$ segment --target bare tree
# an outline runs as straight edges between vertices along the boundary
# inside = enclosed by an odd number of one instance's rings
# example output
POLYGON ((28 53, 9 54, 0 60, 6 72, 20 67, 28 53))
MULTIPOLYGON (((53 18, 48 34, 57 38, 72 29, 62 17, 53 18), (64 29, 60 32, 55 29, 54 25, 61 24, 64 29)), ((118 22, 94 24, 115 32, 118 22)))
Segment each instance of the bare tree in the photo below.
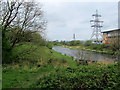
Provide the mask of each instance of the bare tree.
POLYGON ((2 2, 1 6, 2 8, 1 16, 3 17, 0 18, 0 22, 2 26, 2 36, 3 40, 6 39, 6 33, 8 32, 15 31, 14 36, 11 41, 12 45, 11 43, 11 50, 16 44, 17 43, 23 38, 21 37, 23 37, 26 30, 31 30, 31 33, 38 32, 43 32, 41 31, 45 30, 46 22, 43 18, 43 12, 41 6, 38 6, 40 5, 34 2, 24 2, 23 0, 18 2, 17 0, 16 1, 12 1, 2 2))
MULTIPOLYGON (((38 40, 36 41, 41 41, 36 39, 36 38, 40 38, 38 39, 42 38, 38 36, 38 32, 39 33, 41 34, 46 28, 46 22, 44 18, 43 17, 42 5, 38 4, 40 3, 30 2, 26 2, 23 0, 8 0, 5 2, 0 2, 0 26, 2 33, 2 58, 4 62, 3 63, 11 62, 12 61, 8 58, 12 58, 9 56, 12 56, 12 51, 16 45, 17 46, 23 39, 24 42, 24 39, 28 39, 36 35, 35 39, 32 41, 38 40)), ((26 50, 30 53, 32 50, 33 49, 26 50)), ((26 53, 26 51, 24 51, 21 53, 26 53)), ((21 45, 20 43, 19 45, 21 45)), ((42 42, 42 39, 41 40, 42 42)))

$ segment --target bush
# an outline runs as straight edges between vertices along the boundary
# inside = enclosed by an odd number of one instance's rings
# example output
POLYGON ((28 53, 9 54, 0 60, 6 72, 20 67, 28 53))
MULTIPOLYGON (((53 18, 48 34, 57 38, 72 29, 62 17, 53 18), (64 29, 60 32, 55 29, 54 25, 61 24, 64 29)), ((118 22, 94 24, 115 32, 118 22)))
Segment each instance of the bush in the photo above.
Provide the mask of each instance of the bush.
POLYGON ((47 45, 46 46, 50 49, 52 49, 53 45, 51 43, 47 43, 47 45))
MULTIPOLYGON (((16 63, 16 59, 19 59, 20 55, 19 57, 19 53, 17 56, 17 52, 13 51, 19 47, 23 47, 22 46, 27 44, 25 43, 29 43, 33 44, 34 47, 34 45, 41 46, 45 46, 46 44, 45 38, 44 40, 41 35, 37 32, 35 32, 28 30, 23 31, 20 35, 16 34, 19 32, 20 28, 21 27, 16 27, 12 28, 7 28, 10 29, 8 32, 6 32, 5 38, 2 38, 2 55, 3 63, 6 64, 11 63, 15 61, 16 63)), ((23 48, 26 49, 24 50, 20 53, 24 53, 26 52, 26 50, 27 49, 23 48)), ((31 51, 31 48, 28 49, 30 50, 27 50, 27 51, 30 51, 31 51)))
POLYGON ((89 40, 85 42, 84 45, 85 46, 91 46, 92 45, 92 41, 90 40, 89 40))
POLYGON ((97 50, 101 50, 101 51, 109 48, 109 46, 104 44, 90 44, 85 47, 87 47, 91 49, 97 50))
POLYGON ((111 89, 115 89, 119 88, 120 82, 119 83, 120 78, 118 74, 118 71, 117 66, 113 65, 106 67, 90 66, 81 66, 74 68, 69 67, 65 69, 60 69, 55 72, 52 73, 47 75, 42 78, 41 78, 36 82, 29 87, 40 88, 60 88, 58 89, 63 88, 96 88, 109 89, 107 88, 111 89), (64 75, 63 73, 64 71, 64 75))

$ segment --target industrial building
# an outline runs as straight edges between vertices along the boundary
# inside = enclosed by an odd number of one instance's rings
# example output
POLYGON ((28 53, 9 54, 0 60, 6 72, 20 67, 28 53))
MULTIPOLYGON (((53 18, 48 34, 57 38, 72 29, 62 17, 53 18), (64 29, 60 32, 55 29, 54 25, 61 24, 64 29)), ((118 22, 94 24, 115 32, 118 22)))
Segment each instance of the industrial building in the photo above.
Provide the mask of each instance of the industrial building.
POLYGON ((120 29, 114 29, 116 30, 111 30, 102 32, 103 34, 103 43, 106 44, 110 44, 111 42, 111 44, 115 43, 117 43, 115 44, 120 43, 120 29))

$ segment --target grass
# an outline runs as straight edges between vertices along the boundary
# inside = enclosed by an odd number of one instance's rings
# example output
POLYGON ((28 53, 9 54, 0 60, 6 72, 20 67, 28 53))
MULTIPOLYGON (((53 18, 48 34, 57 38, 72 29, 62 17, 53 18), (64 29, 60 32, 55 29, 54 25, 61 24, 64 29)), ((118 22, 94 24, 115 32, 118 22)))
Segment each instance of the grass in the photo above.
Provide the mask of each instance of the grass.
POLYGON ((71 49, 80 49, 80 50, 85 50, 85 51, 92 51, 92 52, 103 53, 103 54, 109 54, 109 55, 113 55, 113 54, 120 54, 120 51, 118 51, 117 52, 109 49, 104 49, 103 47, 102 49, 99 49, 99 47, 101 48, 99 45, 97 49, 95 49, 97 47, 97 45, 93 45, 93 46, 83 46, 83 45, 80 45, 80 46, 65 46, 64 44, 63 47, 66 47, 71 49), (94 49, 93 48, 94 48, 94 49))
POLYGON ((76 63, 72 58, 73 57, 63 55, 57 52, 52 50, 53 54, 52 58, 54 59, 58 59, 57 62, 60 62, 58 63, 62 65, 63 67, 65 63, 65 66, 68 66, 73 67, 77 65, 77 61, 76 63))
POLYGON ((70 66, 71 67, 76 66, 76 62, 72 60, 72 58, 68 56, 61 55, 60 53, 56 52, 51 49, 46 48, 48 47, 42 46, 36 46, 29 43, 25 44, 20 47, 17 47, 13 50, 15 54, 13 54, 13 57, 18 57, 13 61, 16 61, 16 62, 7 65, 3 65, 3 82, 2 84, 3 88, 14 88, 12 87, 21 88, 28 88, 32 83, 37 81, 37 78, 39 78, 45 75, 54 71, 55 71, 56 67, 58 69, 70 66), (19 54, 19 58, 18 56, 19 54), (16 60, 18 60, 17 62, 16 60))
POLYGON ((54 69, 52 66, 46 66, 48 67, 40 68, 35 68, 31 67, 33 68, 27 67, 20 67, 16 69, 14 69, 8 68, 3 70, 3 88, 7 88, 5 87, 10 88, 28 88, 30 84, 31 85, 33 82, 37 81, 37 79, 41 77, 54 69))
POLYGON ((19 60, 24 60, 25 62, 25 60, 33 63, 36 62, 40 61, 43 62, 41 61, 46 60, 50 58, 51 54, 50 50, 46 47, 44 46, 39 46, 28 43, 25 44, 19 47, 16 47, 13 51, 13 56, 14 54, 13 58, 18 57, 14 60, 19 61, 17 60, 21 61, 19 60))
POLYGON ((7 65, 3 65, 2 76, 3 77, 2 86, 4 88, 96 88, 111 89, 115 89, 119 88, 120 84, 119 82, 120 80, 118 69, 118 64, 106 65, 80 65, 69 56, 65 56, 44 46, 38 46, 28 43, 27 43, 23 45, 19 47, 19 46, 15 48, 13 53, 13 57, 16 57, 15 62, 7 65))

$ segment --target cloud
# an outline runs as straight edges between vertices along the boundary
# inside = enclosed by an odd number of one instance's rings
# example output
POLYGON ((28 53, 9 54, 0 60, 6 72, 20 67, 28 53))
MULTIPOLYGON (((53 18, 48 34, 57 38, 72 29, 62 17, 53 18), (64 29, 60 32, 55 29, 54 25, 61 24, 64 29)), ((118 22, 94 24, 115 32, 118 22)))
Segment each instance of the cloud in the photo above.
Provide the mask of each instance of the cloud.
POLYGON ((117 4, 115 1, 114 3, 108 2, 107 3, 105 2, 98 3, 92 2, 87 3, 75 2, 69 2, 51 3, 47 3, 49 2, 45 3, 44 4, 45 17, 47 18, 48 22, 48 26, 46 31, 47 35, 47 39, 50 40, 72 40, 74 32, 76 35, 76 39, 81 40, 86 40, 90 38, 91 36, 92 30, 90 26, 90 22, 89 21, 94 18, 92 18, 92 14, 94 14, 96 10, 97 9, 102 16, 100 20, 104 20, 104 24, 103 30, 105 30, 111 28, 117 28, 118 18, 117 14, 118 12, 117 8, 117 4))
MULTIPOLYGON (((50 2, 48 3, 53 2, 58 2, 56 3, 61 2, 118 2, 120 0, 34 0, 37 2, 50 2)), ((33 1, 31 0, 24 0, 27 1, 33 1)))

